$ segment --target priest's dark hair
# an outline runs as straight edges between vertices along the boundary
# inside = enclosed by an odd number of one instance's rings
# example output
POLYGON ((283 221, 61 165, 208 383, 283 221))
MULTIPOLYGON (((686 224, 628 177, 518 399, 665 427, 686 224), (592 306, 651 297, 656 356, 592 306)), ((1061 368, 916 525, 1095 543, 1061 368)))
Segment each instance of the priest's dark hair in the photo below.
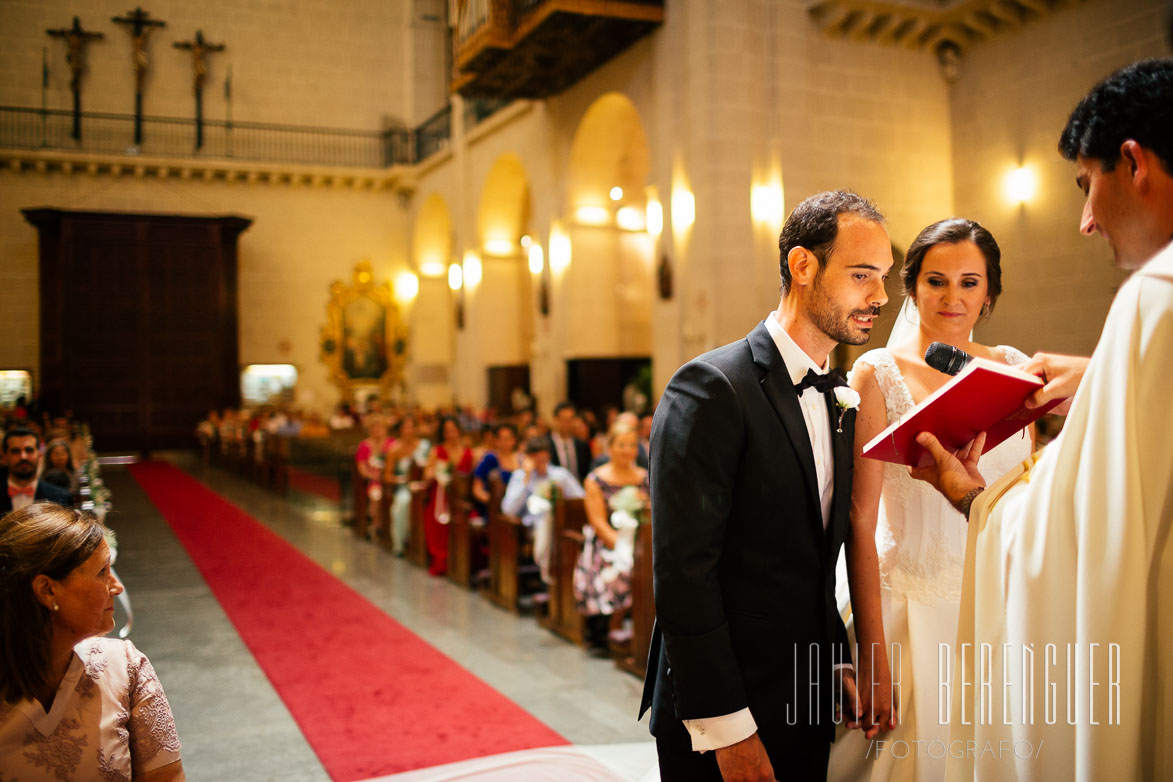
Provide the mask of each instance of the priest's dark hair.
POLYGON ((34 592, 33 581, 40 574, 61 582, 77 567, 87 561, 104 539, 105 528, 93 513, 64 507, 50 502, 38 502, 0 517, 0 702, 11 704, 43 695, 49 684, 51 660, 52 622, 50 608, 39 601, 34 592))
POLYGON ((1167 173, 1173 176, 1173 59, 1163 58, 1140 61, 1119 69, 1094 87, 1073 110, 1061 135, 1058 146, 1061 154, 1072 162, 1079 156, 1099 160, 1103 171, 1112 172, 1121 156, 1121 145, 1130 139, 1155 153, 1167 173))
POLYGON ((798 204, 786 219, 779 237, 781 292, 783 296, 788 295, 791 284, 791 276, 788 264, 788 255, 795 247, 803 247, 815 255, 820 265, 820 272, 833 251, 839 225, 839 215, 853 214, 863 219, 883 224, 885 219, 873 202, 849 190, 833 190, 812 195, 798 204))
POLYGON ((903 288, 906 295, 915 297, 917 281, 926 253, 937 245, 972 242, 982 254, 985 260, 987 285, 987 294, 990 300, 988 307, 983 309, 983 317, 991 312, 1002 290, 1000 261, 1001 257, 1000 247, 990 232, 976 221, 962 218, 948 218, 925 227, 912 242, 906 252, 901 274, 903 288))

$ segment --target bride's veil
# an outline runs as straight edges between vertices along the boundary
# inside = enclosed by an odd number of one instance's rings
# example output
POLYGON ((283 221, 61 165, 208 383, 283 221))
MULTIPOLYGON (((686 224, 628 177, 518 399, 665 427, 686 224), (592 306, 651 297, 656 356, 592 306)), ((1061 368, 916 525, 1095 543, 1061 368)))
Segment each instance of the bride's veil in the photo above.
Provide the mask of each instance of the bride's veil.
POLYGON ((906 295, 886 343, 886 347, 891 348, 907 341, 918 332, 920 325, 919 312, 914 299, 906 295))

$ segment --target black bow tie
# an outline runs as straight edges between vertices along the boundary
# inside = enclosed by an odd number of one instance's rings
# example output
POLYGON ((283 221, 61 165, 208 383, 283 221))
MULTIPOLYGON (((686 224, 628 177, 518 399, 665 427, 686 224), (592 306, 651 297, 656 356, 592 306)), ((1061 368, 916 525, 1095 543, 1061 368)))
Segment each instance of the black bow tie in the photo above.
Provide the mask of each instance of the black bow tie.
POLYGON ((806 388, 813 388, 821 393, 828 393, 838 386, 847 385, 840 371, 836 368, 824 374, 818 374, 813 369, 809 369, 802 381, 794 386, 797 395, 801 395, 806 388))

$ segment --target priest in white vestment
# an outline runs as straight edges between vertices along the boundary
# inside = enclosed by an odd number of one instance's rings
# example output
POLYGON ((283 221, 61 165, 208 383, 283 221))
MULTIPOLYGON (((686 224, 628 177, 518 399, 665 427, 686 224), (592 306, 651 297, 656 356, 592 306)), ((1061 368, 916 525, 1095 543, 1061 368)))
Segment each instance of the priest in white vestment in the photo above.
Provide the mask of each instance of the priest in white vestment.
POLYGON ((1080 361, 1041 354, 1031 363, 1047 384, 1040 396, 1065 396, 1078 385, 1063 432, 1052 444, 985 490, 974 468, 981 443, 959 459, 922 434, 938 463, 913 474, 931 482, 969 518, 970 525, 958 638, 954 649, 942 650, 941 706, 951 723, 947 780, 1173 780, 1173 383, 1173 60, 1151 60, 1123 68, 1095 88, 1073 112, 1059 145, 1064 155, 1077 163, 1077 182, 1087 195, 1080 231, 1104 235, 1121 266, 1137 270, 1115 296, 1100 340, 1080 380, 1080 361))

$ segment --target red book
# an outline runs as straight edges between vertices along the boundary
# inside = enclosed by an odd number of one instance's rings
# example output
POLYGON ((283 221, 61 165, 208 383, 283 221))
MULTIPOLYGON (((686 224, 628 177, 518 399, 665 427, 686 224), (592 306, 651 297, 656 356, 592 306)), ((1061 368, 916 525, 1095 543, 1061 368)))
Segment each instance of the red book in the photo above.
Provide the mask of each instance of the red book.
POLYGON ((959 374, 912 409, 899 421, 889 426, 864 447, 862 453, 865 457, 910 466, 926 466, 932 463, 931 455, 914 441, 917 435, 926 431, 934 434, 946 449, 953 451, 966 445, 983 430, 987 435, 983 453, 1019 432, 1064 400, 1055 400, 1040 408, 1030 409, 1024 407, 1024 401, 1044 383, 1038 377, 1002 363, 975 357, 959 374))

